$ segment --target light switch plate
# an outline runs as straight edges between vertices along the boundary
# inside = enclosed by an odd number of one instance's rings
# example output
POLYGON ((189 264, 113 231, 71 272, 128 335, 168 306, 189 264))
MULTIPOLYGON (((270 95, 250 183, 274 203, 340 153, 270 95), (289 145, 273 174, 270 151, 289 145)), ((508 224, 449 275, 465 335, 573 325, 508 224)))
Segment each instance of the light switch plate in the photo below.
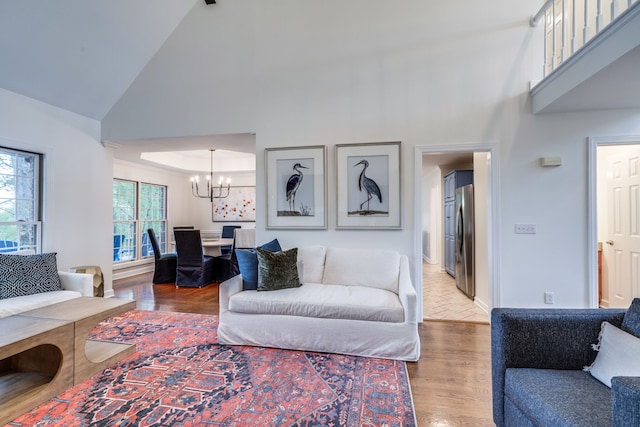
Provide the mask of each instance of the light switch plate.
POLYGON ((515 224, 515 233, 518 234, 536 234, 536 224, 515 224))

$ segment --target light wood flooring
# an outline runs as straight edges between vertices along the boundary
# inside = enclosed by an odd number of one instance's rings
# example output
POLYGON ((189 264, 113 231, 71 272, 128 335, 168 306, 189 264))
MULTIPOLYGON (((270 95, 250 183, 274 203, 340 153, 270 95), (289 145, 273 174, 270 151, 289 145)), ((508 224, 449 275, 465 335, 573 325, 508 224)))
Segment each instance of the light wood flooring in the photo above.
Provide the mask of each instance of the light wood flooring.
POLYGON ((456 286, 455 279, 445 272, 440 271, 440 266, 423 262, 423 316, 425 320, 446 320, 489 323, 489 315, 477 305, 461 291, 456 286))
MULTIPOLYGON (((427 320, 419 326, 422 347, 420 361, 407 363, 418 426, 450 427, 465 426, 481 427, 494 425, 492 421, 491 393, 490 340, 489 324, 459 321, 427 320)), ((200 289, 186 288, 177 289, 172 285, 151 285, 152 274, 149 273, 115 281, 113 286, 116 297, 136 299, 137 309, 196 313, 205 314, 219 314, 218 286, 214 284, 200 289)))

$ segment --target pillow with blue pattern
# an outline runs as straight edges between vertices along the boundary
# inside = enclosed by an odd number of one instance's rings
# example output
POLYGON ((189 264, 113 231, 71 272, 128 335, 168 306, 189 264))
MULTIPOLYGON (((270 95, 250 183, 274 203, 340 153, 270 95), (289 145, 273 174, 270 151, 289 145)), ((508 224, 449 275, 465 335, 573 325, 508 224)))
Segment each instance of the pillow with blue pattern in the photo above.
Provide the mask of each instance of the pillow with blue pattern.
POLYGON ((62 286, 59 278, 57 266, 56 253, 43 253, 45 254, 25 255, 12 255, 0 254, 0 299, 4 299, 41 293, 45 292, 61 290, 62 286))

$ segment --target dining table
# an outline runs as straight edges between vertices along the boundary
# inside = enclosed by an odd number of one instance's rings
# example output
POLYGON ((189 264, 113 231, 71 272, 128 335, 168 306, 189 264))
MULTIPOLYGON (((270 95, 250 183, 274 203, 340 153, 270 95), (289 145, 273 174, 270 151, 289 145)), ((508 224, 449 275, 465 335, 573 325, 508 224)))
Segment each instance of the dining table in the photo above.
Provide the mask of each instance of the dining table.
POLYGON ((221 246, 231 246, 233 243, 233 238, 220 238, 218 239, 202 239, 202 245, 204 254, 210 256, 221 256, 221 246))

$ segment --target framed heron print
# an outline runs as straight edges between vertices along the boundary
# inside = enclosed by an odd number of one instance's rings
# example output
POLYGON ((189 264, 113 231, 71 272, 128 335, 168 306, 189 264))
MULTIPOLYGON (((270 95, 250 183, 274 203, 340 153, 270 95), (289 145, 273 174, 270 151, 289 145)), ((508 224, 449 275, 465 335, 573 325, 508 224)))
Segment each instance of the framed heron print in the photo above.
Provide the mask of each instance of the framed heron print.
POLYGON ((265 148, 267 200, 267 228, 296 229, 327 229, 326 160, 326 146, 307 146, 301 147, 265 148))
POLYGON ((376 143, 336 144, 337 193, 337 206, 336 229, 402 229, 401 196, 401 142, 380 142, 376 143))

